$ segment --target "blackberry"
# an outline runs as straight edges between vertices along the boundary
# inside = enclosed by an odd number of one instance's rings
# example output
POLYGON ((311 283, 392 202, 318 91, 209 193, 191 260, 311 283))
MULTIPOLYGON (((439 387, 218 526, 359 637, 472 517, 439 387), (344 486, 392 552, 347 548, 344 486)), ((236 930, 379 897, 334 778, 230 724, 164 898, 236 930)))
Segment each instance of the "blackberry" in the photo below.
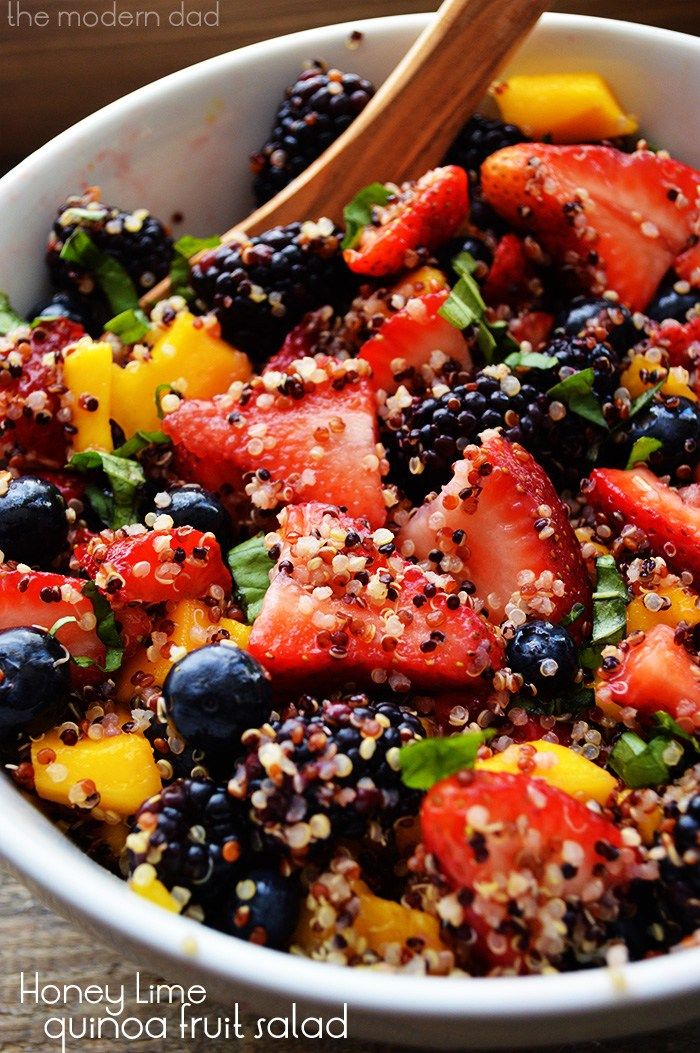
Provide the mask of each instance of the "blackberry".
POLYGON ((259 364, 277 350, 287 333, 305 313, 328 303, 335 304, 349 282, 340 251, 340 233, 329 220, 322 219, 315 223, 293 223, 283 227, 276 227, 242 244, 225 245, 209 252, 193 266, 191 273, 192 285, 200 300, 217 314, 225 337, 259 364))
POLYGON ((259 151, 251 157, 251 166, 254 173, 253 190, 258 205, 265 203, 308 167, 325 149, 341 135, 368 103, 374 93, 374 87, 369 81, 355 74, 329 69, 319 63, 314 63, 311 67, 301 73, 294 84, 286 90, 273 123, 268 140, 259 151))
POLYGON ((487 157, 504 147, 530 141, 520 128, 512 124, 507 124, 480 114, 474 114, 461 129, 445 156, 443 164, 455 164, 467 170, 473 182, 478 182, 480 167, 487 157))
POLYGON ((178 730, 164 712, 163 700, 145 728, 145 735, 151 744, 163 784, 167 785, 179 779, 202 778, 210 778, 208 761, 203 750, 197 748, 186 742, 178 730))
POLYGON ((307 697, 277 720, 244 734, 243 741, 248 751, 228 789, 250 801, 252 820, 260 826, 269 844, 283 845, 292 857, 300 857, 329 845, 339 837, 362 837, 371 822, 386 831, 403 815, 416 813, 419 797, 403 786, 398 769, 398 753, 401 746, 426 736, 417 714, 392 702, 371 703, 364 694, 345 698, 317 701, 307 697))
POLYGON ((134 829, 127 839, 129 873, 133 875, 139 866, 146 864, 155 868, 157 878, 170 890, 180 889, 188 907, 199 908, 208 922, 223 897, 228 897, 241 872, 241 863, 245 854, 247 825, 244 809, 227 791, 226 787, 207 779, 189 778, 175 781, 143 804, 135 816, 134 829))
POLYGON ((97 188, 91 188, 82 196, 71 196, 62 203, 48 238, 47 251, 47 262, 54 285, 82 296, 91 296, 95 290, 95 277, 74 264, 60 259, 60 253, 65 243, 77 228, 84 230, 99 250, 118 261, 129 274, 139 294, 149 289, 168 274, 173 255, 173 243, 163 225, 144 208, 128 212, 117 207, 100 203, 97 188))
POLYGON ((664 821, 658 834, 652 854, 659 862, 660 879, 659 883, 661 908, 665 927, 679 926, 681 936, 690 934, 700 927, 700 764, 684 773, 678 781, 668 787, 663 797, 664 821))
POLYGON ((657 439, 663 444, 646 458, 650 468, 659 475, 677 475, 679 480, 690 481, 700 456, 700 411, 697 404, 686 398, 657 396, 642 413, 634 418, 629 429, 627 441, 623 449, 628 457, 635 442, 642 438, 657 439))
POLYGON ((557 365, 548 370, 530 370, 526 375, 532 384, 542 390, 547 390, 571 374, 590 368, 594 370, 594 392, 602 401, 611 400, 619 385, 620 365, 619 356, 608 343, 599 341, 593 333, 583 336, 554 338, 543 350, 544 355, 556 359, 557 365))

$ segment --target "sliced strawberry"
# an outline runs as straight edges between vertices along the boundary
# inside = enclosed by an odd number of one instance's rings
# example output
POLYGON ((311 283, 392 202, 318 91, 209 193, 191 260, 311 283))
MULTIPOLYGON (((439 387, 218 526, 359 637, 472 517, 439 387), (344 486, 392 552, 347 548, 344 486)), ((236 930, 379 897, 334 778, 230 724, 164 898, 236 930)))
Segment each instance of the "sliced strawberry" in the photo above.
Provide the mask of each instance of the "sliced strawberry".
POLYGON ((205 596, 213 586, 222 589, 220 600, 231 590, 231 577, 222 560, 219 546, 213 535, 184 526, 165 530, 155 530, 134 534, 107 531, 74 550, 74 557, 78 565, 106 592, 114 606, 120 608, 132 602, 156 603, 177 598, 195 598, 205 596))
POLYGON ((349 268, 356 273, 376 277, 394 274, 415 264, 410 258, 410 253, 419 248, 434 250, 454 235, 466 218, 469 205, 467 173, 462 169, 452 165, 430 171, 415 183, 405 183, 385 207, 375 209, 376 221, 362 230, 357 247, 344 250, 344 258, 349 268))
POLYGON ((637 467, 628 471, 613 469, 595 469, 590 478, 590 488, 586 488, 586 498, 593 507, 615 517, 617 525, 631 524, 643 531, 652 549, 666 559, 667 563, 679 573, 689 571, 700 581, 700 510, 690 494, 687 501, 684 493, 667 485, 645 467, 637 467))
POLYGON ((32 330, 29 338, 18 340, 15 344, 0 348, 0 450, 6 457, 18 453, 30 460, 61 468, 65 463, 67 446, 65 424, 60 418, 62 387, 62 352, 66 346, 85 335, 82 327, 64 318, 47 322, 32 330))
POLYGON ((34 473, 43 479, 53 484, 58 489, 66 504, 71 500, 83 501, 87 484, 85 475, 66 471, 61 471, 38 467, 34 473))
POLYGON ((508 324, 509 331, 512 337, 519 343, 526 341, 530 343, 532 349, 536 351, 544 346, 548 340, 555 323, 555 316, 549 313, 538 311, 527 312, 515 317, 508 324))
POLYGON ((163 428, 173 439, 182 475, 214 490, 227 486, 243 491, 245 475, 251 473, 248 491, 257 506, 271 510, 280 504, 319 500, 350 509, 351 513, 365 515, 374 526, 384 522, 386 515, 381 476, 381 463, 376 451, 377 421, 375 397, 366 364, 354 361, 321 363, 307 357, 299 367, 305 377, 293 371, 272 383, 257 377, 238 399, 228 394, 210 401, 184 400, 178 410, 164 419, 163 428))
MULTIPOLYGON (((81 593, 85 583, 79 579, 43 572, 0 571, 0 630, 21 626, 38 626, 47 630, 64 618, 75 618, 77 622, 69 622, 57 629, 56 637, 73 656, 90 658, 99 665, 104 664, 106 650, 96 633, 96 623, 92 601, 81 593)), ((74 679, 84 681, 84 671, 73 666, 74 679)))
POLYGON ((678 256, 674 263, 674 269, 680 278, 686 280, 694 288, 700 288, 700 239, 693 245, 678 256))
POLYGON ((621 664, 610 674, 603 674, 605 679, 596 690, 601 702, 609 700, 622 707, 629 707, 649 716, 661 709, 680 721, 687 730, 694 731, 700 727, 700 669, 683 645, 675 640, 674 628, 658 623, 648 631, 641 643, 627 647, 621 664))
POLYGON ((471 609, 467 600, 437 587, 418 569, 394 553, 391 533, 384 528, 371 534, 366 521, 350 519, 325 506, 316 504, 286 508, 280 515, 280 559, 260 614, 254 623, 249 645, 250 652, 269 669, 280 685, 308 683, 309 677, 335 682, 360 681, 368 686, 400 673, 412 686, 435 690, 457 687, 469 693, 487 688, 491 672, 502 665, 503 645, 489 624, 471 609))
POLYGON ((132 604, 119 609, 117 621, 124 648, 125 657, 129 657, 135 653, 144 639, 151 633, 153 626, 151 619, 145 607, 139 604, 132 604))
POLYGON ((662 323, 651 328, 650 333, 650 339, 654 345, 663 348, 668 352, 670 365, 674 366, 679 365, 691 371, 697 368, 700 357, 700 316, 695 316, 685 323, 681 323, 675 320, 666 320, 662 323))
POLYGON ((570 627, 580 637, 585 631, 591 599, 590 585, 578 543, 564 507, 546 473, 526 450, 494 433, 487 433, 481 447, 467 447, 464 460, 455 464, 453 477, 434 500, 420 507, 399 535, 400 552, 408 542, 411 553, 435 568, 434 554, 443 552, 444 564, 459 581, 470 580, 493 620, 500 621, 507 615, 507 606, 512 603, 532 616, 559 622, 577 602, 583 604, 587 612, 570 627))
POLYGON ((409 299, 404 307, 384 321, 379 331, 364 343, 359 353, 359 357, 369 362, 372 367, 374 381, 377 387, 392 394, 409 372, 416 371, 422 366, 429 363, 433 354, 439 351, 447 357, 460 363, 465 370, 469 370, 472 364, 468 345, 461 331, 451 324, 438 313, 448 297, 449 290, 441 290, 409 299))
POLYGON ((484 299, 487 303, 494 306, 504 304, 517 308, 533 300, 533 295, 530 283, 534 276, 534 269, 525 249, 523 241, 517 235, 508 233, 501 238, 495 250, 492 263, 483 290, 484 299))
POLYGON ((489 204, 518 229, 532 232, 560 264, 575 268, 583 285, 596 293, 612 288, 631 309, 642 310, 652 298, 661 279, 690 241, 697 220, 700 173, 672 159, 646 151, 625 154, 607 146, 555 146, 538 143, 509 146, 488 157, 481 169, 482 189, 489 204))
POLYGON ((455 890, 467 890, 468 896, 459 897, 464 920, 476 934, 476 953, 490 970, 506 969, 517 972, 537 971, 545 963, 558 960, 568 950, 563 926, 555 924, 546 906, 555 899, 575 912, 577 908, 609 916, 614 904, 610 891, 628 882, 635 871, 636 857, 632 849, 624 847, 621 830, 604 817, 591 811, 584 803, 542 780, 525 775, 479 771, 462 773, 439 782, 428 791, 420 811, 424 847, 434 856, 443 875, 455 890))
POLYGON ((319 340, 322 334, 328 331, 329 320, 332 315, 332 308, 325 307, 316 311, 308 313, 286 336, 279 351, 269 359, 265 366, 264 371, 284 371, 296 360, 311 357, 319 350, 319 340))

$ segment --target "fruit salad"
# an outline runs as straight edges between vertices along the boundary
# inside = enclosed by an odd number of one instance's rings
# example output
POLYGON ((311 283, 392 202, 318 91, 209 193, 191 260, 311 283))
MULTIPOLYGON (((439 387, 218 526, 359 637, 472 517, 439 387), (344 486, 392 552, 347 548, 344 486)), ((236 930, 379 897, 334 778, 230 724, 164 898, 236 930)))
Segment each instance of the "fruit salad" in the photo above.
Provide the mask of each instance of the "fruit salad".
MULTIPOLYGON (((700 173, 642 138, 644 115, 630 116, 597 73, 518 76, 492 87, 500 116, 471 116, 441 164, 403 186, 378 182, 359 190, 340 217, 313 216, 236 241, 173 233, 145 208, 105 205, 98 188, 80 188, 57 208, 45 251, 52 293, 21 319, 4 296, 0 310, 0 753, 7 777, 81 848, 150 902, 244 940, 334 964, 445 976, 544 974, 641 959, 700 942, 700 558, 700 173), (168 275, 171 291, 147 313, 138 299, 168 275)), ((373 95, 366 79, 313 63, 288 88, 267 141, 250 161, 260 203, 285 186, 341 134, 373 95)))

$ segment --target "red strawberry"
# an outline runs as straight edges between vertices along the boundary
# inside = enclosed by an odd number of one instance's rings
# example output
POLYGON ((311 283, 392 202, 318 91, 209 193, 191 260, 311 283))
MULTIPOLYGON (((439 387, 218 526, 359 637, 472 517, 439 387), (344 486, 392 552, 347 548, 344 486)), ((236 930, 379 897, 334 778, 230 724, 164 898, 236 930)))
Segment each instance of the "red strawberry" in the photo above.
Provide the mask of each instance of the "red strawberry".
POLYGON ((289 507, 280 514, 281 556, 250 638, 249 650, 285 687, 289 682, 308 683, 309 677, 377 684, 393 674, 402 674, 413 686, 434 690, 456 687, 467 692, 483 689, 489 683, 489 671, 502 666, 503 646, 490 625, 470 608, 468 602, 431 584, 423 573, 394 553, 391 533, 384 528, 371 534, 366 522, 339 515, 337 510, 318 504, 289 507))
POLYGON ((419 370, 421 366, 428 364, 434 352, 439 351, 448 357, 460 363, 465 370, 470 370, 472 362, 467 343, 461 331, 451 324, 438 313, 449 296, 448 289, 409 299, 404 307, 384 321, 379 331, 363 344, 358 356, 371 364, 376 386, 390 393, 394 392, 408 371, 419 370))
POLYGON ((700 357, 700 316, 695 316, 683 324, 675 320, 667 320, 660 324, 653 327, 650 332, 650 339, 653 344, 668 351, 670 365, 680 365, 691 371, 696 368, 700 357))
POLYGON ((145 607, 139 604, 133 604, 119 609, 117 621, 124 647, 125 657, 129 657, 136 652, 144 639, 153 630, 153 624, 145 607))
POLYGON ((628 882, 635 871, 636 855, 632 849, 624 847, 621 830, 580 801, 537 777, 480 771, 459 774, 433 785, 424 799, 421 811, 422 840, 452 888, 470 893, 460 898, 463 920, 476 932, 476 953, 490 970, 537 971, 548 962, 557 961, 569 948, 560 913, 547 909, 557 901, 563 906, 609 919, 615 905, 610 891, 628 882))
POLYGON ((469 205, 467 173, 462 169, 451 165, 430 171, 416 182, 404 184, 386 206, 375 208, 377 220, 363 229, 356 247, 344 250, 344 258, 349 268, 356 273, 376 277, 394 274, 414 264, 407 255, 419 248, 434 250, 454 235, 466 218, 469 205))
MULTIPOLYGON (((445 554, 444 564, 459 581, 471 580, 493 619, 500 622, 507 614, 506 606, 513 601, 530 615, 558 622, 578 602, 590 611, 591 589, 579 546, 564 507, 546 473, 526 450, 494 433, 488 433, 481 447, 467 447, 464 460, 454 464, 454 475, 435 499, 421 507, 403 528, 399 537, 400 552, 408 541, 411 553, 424 561, 437 550, 445 554)), ((587 618, 586 614, 571 625, 571 632, 582 636, 587 618)))
MULTIPOLYGON (((36 625, 48 630, 61 618, 72 617, 78 621, 68 623, 57 630, 56 637, 74 656, 88 657, 99 664, 104 664, 106 649, 96 634, 96 623, 92 602, 81 593, 86 582, 58 574, 42 572, 0 571, 0 630, 21 626, 36 625)), ((73 666, 72 671, 78 681, 83 680, 85 671, 73 666)))
POLYGON ((226 394, 211 401, 185 400, 175 412, 164 419, 163 428, 173 439, 182 475, 215 490, 227 485, 242 491, 247 472, 252 480, 248 488, 254 504, 269 509, 283 503, 319 500, 348 508, 352 514, 365 514, 373 526, 383 523, 386 515, 381 476, 381 464, 376 452, 377 434, 376 403, 366 364, 354 361, 321 363, 307 357, 301 367, 306 379, 296 373, 255 378, 239 398, 226 394))
POLYGON ((693 245, 678 256, 674 263, 674 269, 679 277, 687 281, 694 288, 700 287, 700 239, 693 245))
POLYGON ((590 487, 585 490, 587 499, 593 507, 614 516, 619 526, 632 524, 644 532, 652 549, 665 558, 668 564, 679 572, 690 571, 700 581, 700 510, 690 493, 687 501, 684 492, 667 485, 645 467, 637 467, 628 471, 616 469, 595 469, 590 478, 590 487))
POLYGON ((35 474, 57 487, 67 505, 70 500, 83 501, 87 483, 84 475, 67 471, 55 470, 39 467, 35 474))
POLYGON ((107 531, 94 537, 84 546, 75 548, 74 557, 78 564, 107 594, 114 605, 120 608, 132 602, 156 603, 174 599, 203 597, 213 586, 223 590, 220 598, 231 590, 231 577, 222 560, 219 546, 213 535, 184 526, 165 530, 155 530, 129 534, 107 531))
POLYGON ((641 150, 629 155, 605 146, 554 146, 538 143, 509 146, 488 157, 481 169, 483 193, 490 205, 517 228, 532 232, 559 263, 575 267, 583 284, 596 293, 612 288, 631 309, 642 310, 652 298, 661 279, 688 243, 697 222, 700 173, 672 159, 641 150))
POLYGON ((279 351, 269 359, 264 368, 264 372, 275 370, 284 372, 295 360, 311 357, 319 350, 319 337, 328 331, 332 310, 327 306, 316 311, 308 313, 286 336, 279 351))
POLYGON ((525 249, 523 241, 517 235, 508 233, 501 238, 495 250, 492 263, 483 290, 484 299, 488 304, 495 305, 506 304, 515 308, 532 301, 533 293, 530 284, 534 275, 534 269, 525 249))
POLYGON ((9 456, 17 452, 32 460, 59 467, 65 464, 67 447, 65 425, 58 417, 63 390, 61 353, 66 346, 84 336, 83 327, 63 318, 44 323, 30 332, 30 336, 0 350, 0 451, 9 456))
POLYGON ((676 642, 673 627, 658 623, 647 632, 642 642, 628 648, 620 665, 609 675, 604 673, 605 679, 598 687, 597 696, 601 702, 611 701, 620 706, 633 708, 648 716, 662 709, 681 723, 688 731, 700 729, 700 668, 680 642, 676 642))
POLYGON ((526 341, 530 343, 535 352, 545 345, 554 326, 555 316, 544 311, 527 312, 512 319, 508 326, 511 336, 519 343, 526 341))

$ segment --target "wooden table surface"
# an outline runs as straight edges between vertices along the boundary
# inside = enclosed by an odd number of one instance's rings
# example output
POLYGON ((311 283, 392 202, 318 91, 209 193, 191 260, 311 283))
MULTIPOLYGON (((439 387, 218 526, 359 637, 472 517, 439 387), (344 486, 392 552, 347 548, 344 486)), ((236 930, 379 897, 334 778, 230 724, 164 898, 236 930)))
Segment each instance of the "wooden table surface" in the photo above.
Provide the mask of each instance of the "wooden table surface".
MULTIPOLYGON (((244 0, 221 0, 219 26, 213 29, 184 30, 170 27, 147 37, 133 30, 74 30, 58 33, 37 27, 9 29, 4 12, 0 16, 1 63, 0 68, 0 97, 3 101, 3 134, 0 138, 0 171, 78 118, 131 89, 182 66, 247 43, 310 26, 377 15, 436 8, 436 0, 348 0, 340 9, 330 0, 268 0, 255 6, 244 0)), ((0 870, 0 1053, 47 1053, 60 1047, 43 1036, 45 1013, 19 1005, 17 988, 20 971, 41 973, 53 982, 86 984, 97 978, 131 988, 138 963, 125 962, 110 951, 86 945, 80 933, 36 903, 18 883, 0 870)), ((694 0, 564 0, 551 6, 555 9, 631 19, 697 34, 700 30, 700 2, 694 0)), ((694 1026, 623 1042, 570 1045, 559 1053, 696 1053, 700 1045, 700 1023, 694 1026)), ((273 1048, 279 1053, 302 1053, 311 1043, 302 1041, 244 1041, 235 1044, 246 1053, 262 1053, 273 1048)), ((168 1042, 168 1053, 221 1053, 231 1042, 181 1045, 168 1042)), ((389 1053, 389 1047, 369 1044, 352 1038, 342 1046, 349 1053, 389 1053)), ((130 1048, 131 1042, 118 1047, 108 1041, 84 1041, 76 1047, 96 1053, 130 1048)), ((63 0, 25 0, 20 7, 31 12, 56 10, 63 0)), ((166 12, 175 6, 171 0, 149 0, 148 9, 166 12)), ((161 1042, 134 1043, 140 1053, 161 1050, 161 1042)), ((337 1043, 313 1042, 318 1053, 332 1053, 337 1043)), ((207 10, 209 0, 199 0, 190 7, 207 10)), ((98 11, 109 5, 101 0, 89 6, 98 11)), ((137 1016, 143 1008, 135 1005, 131 1012, 137 1016)))

